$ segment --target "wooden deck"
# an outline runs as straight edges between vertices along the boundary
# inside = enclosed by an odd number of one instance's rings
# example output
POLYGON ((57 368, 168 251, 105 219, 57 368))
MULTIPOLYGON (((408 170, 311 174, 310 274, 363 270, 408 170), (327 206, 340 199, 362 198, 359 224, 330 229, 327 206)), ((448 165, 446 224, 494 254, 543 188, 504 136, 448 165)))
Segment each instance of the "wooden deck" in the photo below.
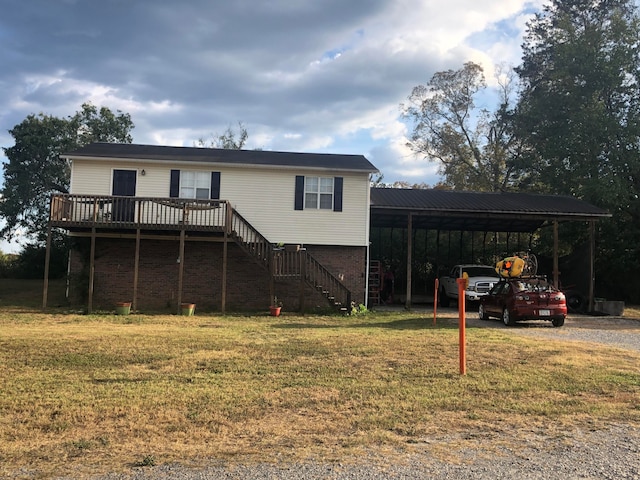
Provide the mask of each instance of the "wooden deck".
POLYGON ((228 224, 228 203, 223 200, 208 200, 153 197, 131 197, 60 194, 52 196, 50 210, 50 226, 71 229, 80 228, 166 230, 178 230, 223 232, 228 224))

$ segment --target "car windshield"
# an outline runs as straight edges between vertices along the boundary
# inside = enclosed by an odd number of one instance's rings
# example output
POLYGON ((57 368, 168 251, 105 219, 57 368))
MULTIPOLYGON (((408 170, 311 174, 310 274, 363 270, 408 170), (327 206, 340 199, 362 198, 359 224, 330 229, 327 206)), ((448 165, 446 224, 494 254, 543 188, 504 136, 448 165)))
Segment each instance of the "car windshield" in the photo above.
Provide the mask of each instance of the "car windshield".
POLYGON ((469 277, 482 277, 480 276, 499 278, 499 275, 493 267, 485 266, 472 266, 470 267, 463 267, 463 272, 467 273, 469 277))
POLYGON ((541 279, 529 279, 527 280, 523 280, 512 282, 515 292, 551 292, 556 291, 552 284, 545 280, 541 279))

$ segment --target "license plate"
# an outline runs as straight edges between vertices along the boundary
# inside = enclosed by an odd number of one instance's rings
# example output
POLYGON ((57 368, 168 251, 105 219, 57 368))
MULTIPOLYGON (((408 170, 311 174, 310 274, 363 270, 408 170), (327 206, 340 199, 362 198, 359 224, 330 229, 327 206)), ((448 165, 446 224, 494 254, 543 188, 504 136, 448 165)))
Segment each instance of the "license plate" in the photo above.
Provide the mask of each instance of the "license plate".
POLYGON ((539 315, 542 316, 549 316, 551 315, 551 311, 547 309, 543 309, 545 310, 539 310, 539 315))

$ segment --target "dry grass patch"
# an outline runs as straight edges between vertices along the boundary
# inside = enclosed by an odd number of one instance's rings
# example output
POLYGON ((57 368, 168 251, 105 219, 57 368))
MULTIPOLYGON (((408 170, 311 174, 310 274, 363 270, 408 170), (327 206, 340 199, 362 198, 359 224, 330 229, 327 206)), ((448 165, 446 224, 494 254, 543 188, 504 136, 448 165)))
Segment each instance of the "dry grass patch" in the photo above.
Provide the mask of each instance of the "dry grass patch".
POLYGON ((0 311, 0 442, 0 475, 8 475, 20 468, 35 465, 39 473, 47 477, 74 467, 92 472, 123 469, 135 464, 196 461, 202 458, 272 458, 276 456, 337 458, 371 448, 409 448, 432 437, 460 434, 486 437, 506 431, 558 428, 640 420, 640 381, 637 368, 640 355, 587 345, 526 339, 502 329, 468 329, 468 376, 459 376, 456 319, 442 319, 435 328, 429 319, 405 312, 352 317, 240 316, 128 316, 25 313, 0 311))

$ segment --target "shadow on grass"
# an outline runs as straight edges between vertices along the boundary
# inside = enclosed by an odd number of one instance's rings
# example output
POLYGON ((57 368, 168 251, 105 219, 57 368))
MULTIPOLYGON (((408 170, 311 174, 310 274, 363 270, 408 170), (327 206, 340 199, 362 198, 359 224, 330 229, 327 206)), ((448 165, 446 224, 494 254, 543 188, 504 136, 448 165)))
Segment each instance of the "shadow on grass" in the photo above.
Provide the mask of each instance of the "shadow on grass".
POLYGON ((271 328, 284 329, 330 329, 375 328, 399 330, 415 330, 438 329, 448 329, 457 328, 457 319, 455 322, 450 319, 445 319, 441 320, 434 326, 431 319, 419 318, 408 318, 404 319, 394 320, 383 322, 343 323, 330 324, 322 323, 306 323, 298 322, 274 324, 271 328))

